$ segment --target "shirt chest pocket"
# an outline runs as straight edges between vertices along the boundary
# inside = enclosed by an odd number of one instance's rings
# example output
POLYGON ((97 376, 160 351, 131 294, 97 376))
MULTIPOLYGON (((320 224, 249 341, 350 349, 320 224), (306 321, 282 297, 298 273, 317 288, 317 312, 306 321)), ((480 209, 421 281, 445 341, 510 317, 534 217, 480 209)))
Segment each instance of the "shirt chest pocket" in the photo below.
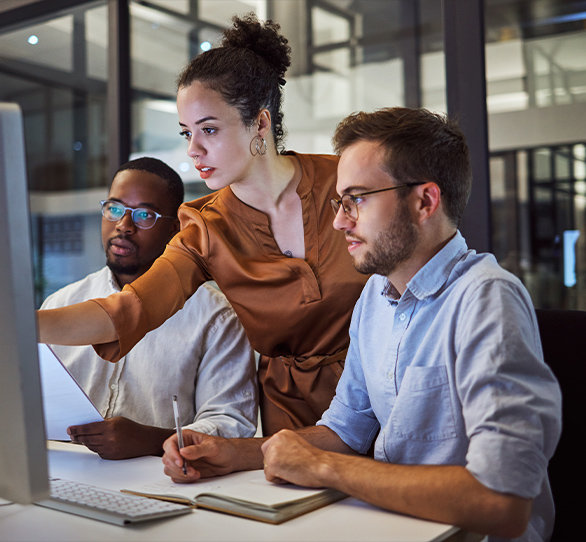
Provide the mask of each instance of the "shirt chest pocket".
POLYGON ((415 367, 407 368, 398 394, 390 416, 388 434, 398 438, 424 442, 428 442, 454 438, 457 434, 455 419, 446 369, 442 366, 426 367, 415 367))

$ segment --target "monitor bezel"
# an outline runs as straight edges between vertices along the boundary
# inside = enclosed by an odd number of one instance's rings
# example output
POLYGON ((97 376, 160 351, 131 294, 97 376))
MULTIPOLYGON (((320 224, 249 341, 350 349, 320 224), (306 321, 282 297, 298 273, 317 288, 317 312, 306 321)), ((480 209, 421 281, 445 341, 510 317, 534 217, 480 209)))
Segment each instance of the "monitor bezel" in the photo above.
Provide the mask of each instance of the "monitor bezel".
POLYGON ((40 375, 37 348, 37 332, 34 305, 30 218, 27 184, 22 113, 16 104, 0 103, 0 252, 3 260, 0 271, 0 383, 0 498, 25 504, 46 498, 48 494, 48 468, 40 375))

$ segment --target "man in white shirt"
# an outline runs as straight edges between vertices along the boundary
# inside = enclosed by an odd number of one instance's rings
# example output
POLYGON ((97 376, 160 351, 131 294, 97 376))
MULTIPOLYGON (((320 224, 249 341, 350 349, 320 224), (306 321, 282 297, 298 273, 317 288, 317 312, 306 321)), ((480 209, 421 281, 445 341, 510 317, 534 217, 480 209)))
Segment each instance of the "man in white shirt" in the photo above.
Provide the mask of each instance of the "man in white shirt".
MULTIPOLYGON (((206 284, 195 293, 175 315, 158 328, 150 332, 119 363, 111 364, 99 358, 91 346, 51 346, 104 417, 106 421, 70 427, 68 431, 73 441, 80 442, 107 459, 120 459, 145 455, 162 455, 162 442, 174 432, 172 397, 177 394, 180 423, 184 427, 212 435, 227 437, 246 437, 255 434, 257 418, 257 393, 254 355, 240 323, 225 297, 218 289, 206 284)), ((110 295, 141 276, 164 250, 166 244, 179 229, 177 210, 184 197, 183 183, 176 172, 160 160, 146 157, 131 161, 121 166, 114 177, 108 197, 102 204, 102 240, 106 255, 106 267, 54 293, 45 300, 42 309, 55 308, 110 295)))

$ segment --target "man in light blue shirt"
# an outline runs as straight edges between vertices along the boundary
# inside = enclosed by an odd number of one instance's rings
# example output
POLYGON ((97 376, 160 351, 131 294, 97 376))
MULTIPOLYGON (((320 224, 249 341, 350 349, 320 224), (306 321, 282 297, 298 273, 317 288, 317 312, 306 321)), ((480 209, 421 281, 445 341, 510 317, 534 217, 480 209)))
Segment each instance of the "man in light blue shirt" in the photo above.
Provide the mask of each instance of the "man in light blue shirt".
POLYGON ((469 250, 457 227, 469 195, 471 177, 466 143, 459 129, 447 119, 424 110, 394 108, 352 115, 339 124, 333 141, 340 156, 337 189, 340 199, 332 201, 336 215, 333 226, 344 233, 356 269, 372 274, 355 308, 350 330, 351 342, 345 368, 332 403, 316 427, 277 433, 262 445, 267 478, 316 487, 332 487, 376 505, 410 515, 458 525, 470 531, 489 535, 489 539, 547 540, 553 527, 553 505, 546 467, 557 445, 561 428, 561 394, 555 378, 543 360, 539 334, 531 299, 519 280, 499 266, 493 256, 469 250), (374 441, 374 459, 355 455, 366 454, 374 441))

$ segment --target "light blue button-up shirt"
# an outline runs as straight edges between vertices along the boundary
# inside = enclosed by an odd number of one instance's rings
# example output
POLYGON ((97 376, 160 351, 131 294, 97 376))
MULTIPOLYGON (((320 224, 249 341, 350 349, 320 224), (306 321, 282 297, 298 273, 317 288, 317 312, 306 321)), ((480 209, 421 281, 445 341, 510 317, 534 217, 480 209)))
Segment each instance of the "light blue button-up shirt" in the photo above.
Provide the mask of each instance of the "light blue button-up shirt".
POLYGON ((370 278, 354 310, 350 331, 351 341, 345 367, 332 403, 318 423, 329 427, 357 452, 366 453, 375 437, 375 459, 400 464, 463 465, 485 486, 497 491, 534 499, 530 526, 521 540, 542 540, 553 529, 553 503, 547 477, 547 464, 557 445, 561 429, 561 395, 558 383, 543 359, 538 327, 531 299, 519 280, 499 266, 493 256, 469 250, 458 232, 409 282, 400 298, 385 277, 377 275, 370 278))

